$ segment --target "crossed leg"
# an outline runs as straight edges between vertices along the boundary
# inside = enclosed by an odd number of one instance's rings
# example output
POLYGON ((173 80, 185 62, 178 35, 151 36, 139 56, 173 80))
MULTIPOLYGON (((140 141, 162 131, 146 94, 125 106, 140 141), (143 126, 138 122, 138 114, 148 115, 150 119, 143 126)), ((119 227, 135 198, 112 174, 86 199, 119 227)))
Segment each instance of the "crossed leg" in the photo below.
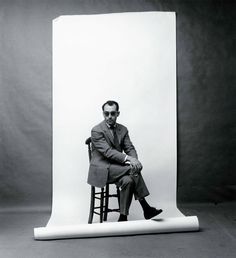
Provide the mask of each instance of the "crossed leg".
POLYGON ((134 195, 135 199, 139 201, 143 209, 145 218, 148 219, 157 215, 162 212, 162 210, 158 210, 152 207, 151 208, 144 198, 149 195, 149 192, 142 176, 141 171, 133 173, 132 169, 128 165, 124 166, 116 164, 110 166, 108 182, 116 184, 120 189, 120 216, 119 221, 126 221, 129 213, 129 209, 131 204, 133 195, 134 195))

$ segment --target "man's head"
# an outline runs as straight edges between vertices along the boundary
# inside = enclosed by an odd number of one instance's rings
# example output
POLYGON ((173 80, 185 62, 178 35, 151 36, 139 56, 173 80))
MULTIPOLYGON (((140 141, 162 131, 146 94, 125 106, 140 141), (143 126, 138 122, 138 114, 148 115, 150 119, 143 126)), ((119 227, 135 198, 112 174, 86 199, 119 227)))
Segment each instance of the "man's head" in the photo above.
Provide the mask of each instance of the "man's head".
POLYGON ((115 101, 110 100, 105 103, 104 103, 102 107, 103 113, 104 118, 106 122, 109 126, 111 126, 115 125, 117 118, 119 115, 120 114, 119 109, 119 104, 115 101))

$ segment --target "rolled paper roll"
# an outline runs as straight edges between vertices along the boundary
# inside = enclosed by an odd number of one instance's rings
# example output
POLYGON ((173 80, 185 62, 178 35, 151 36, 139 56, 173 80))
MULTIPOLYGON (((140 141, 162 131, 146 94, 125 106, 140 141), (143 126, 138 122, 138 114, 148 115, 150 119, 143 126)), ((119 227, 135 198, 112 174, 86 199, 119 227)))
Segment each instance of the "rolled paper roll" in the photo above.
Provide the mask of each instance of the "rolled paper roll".
POLYGON ((37 240, 66 239, 64 238, 81 238, 100 237, 111 236, 134 235, 142 234, 165 233, 175 232, 198 231, 199 229, 199 224, 197 216, 187 216, 185 217, 167 218, 163 219, 141 220, 132 221, 124 222, 111 222, 91 224, 82 224, 62 226, 54 227, 50 226, 37 228, 34 229, 34 238, 37 240))

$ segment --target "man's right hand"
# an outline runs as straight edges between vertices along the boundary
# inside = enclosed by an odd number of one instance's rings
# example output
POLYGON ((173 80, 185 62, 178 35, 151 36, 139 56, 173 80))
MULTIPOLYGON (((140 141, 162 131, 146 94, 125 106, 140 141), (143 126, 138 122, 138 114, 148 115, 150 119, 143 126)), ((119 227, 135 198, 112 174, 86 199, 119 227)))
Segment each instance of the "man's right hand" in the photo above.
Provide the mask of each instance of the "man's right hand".
POLYGON ((127 161, 131 164, 130 165, 134 171, 138 171, 137 172, 142 170, 143 167, 141 163, 138 159, 134 158, 135 157, 128 156, 126 160, 127 161))

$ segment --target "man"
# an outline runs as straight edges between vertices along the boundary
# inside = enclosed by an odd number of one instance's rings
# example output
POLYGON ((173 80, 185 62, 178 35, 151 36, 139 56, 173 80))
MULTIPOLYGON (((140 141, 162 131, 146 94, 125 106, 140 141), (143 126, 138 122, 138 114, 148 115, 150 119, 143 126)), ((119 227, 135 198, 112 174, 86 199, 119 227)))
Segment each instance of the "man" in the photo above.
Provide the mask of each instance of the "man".
POLYGON ((88 182, 90 184, 97 187, 104 187, 106 183, 114 183, 118 185, 120 189, 120 216, 118 221, 127 221, 127 218, 133 195, 135 196, 135 199, 139 201, 143 209, 145 219, 149 219, 161 213, 163 211, 150 206, 144 198, 150 194, 141 175, 142 165, 138 158, 137 153, 129 137, 128 131, 126 127, 120 124, 116 123, 117 118, 120 114, 119 109, 119 105, 117 102, 109 100, 102 106, 104 121, 94 127, 91 132, 92 148, 92 156, 89 169, 88 182))

